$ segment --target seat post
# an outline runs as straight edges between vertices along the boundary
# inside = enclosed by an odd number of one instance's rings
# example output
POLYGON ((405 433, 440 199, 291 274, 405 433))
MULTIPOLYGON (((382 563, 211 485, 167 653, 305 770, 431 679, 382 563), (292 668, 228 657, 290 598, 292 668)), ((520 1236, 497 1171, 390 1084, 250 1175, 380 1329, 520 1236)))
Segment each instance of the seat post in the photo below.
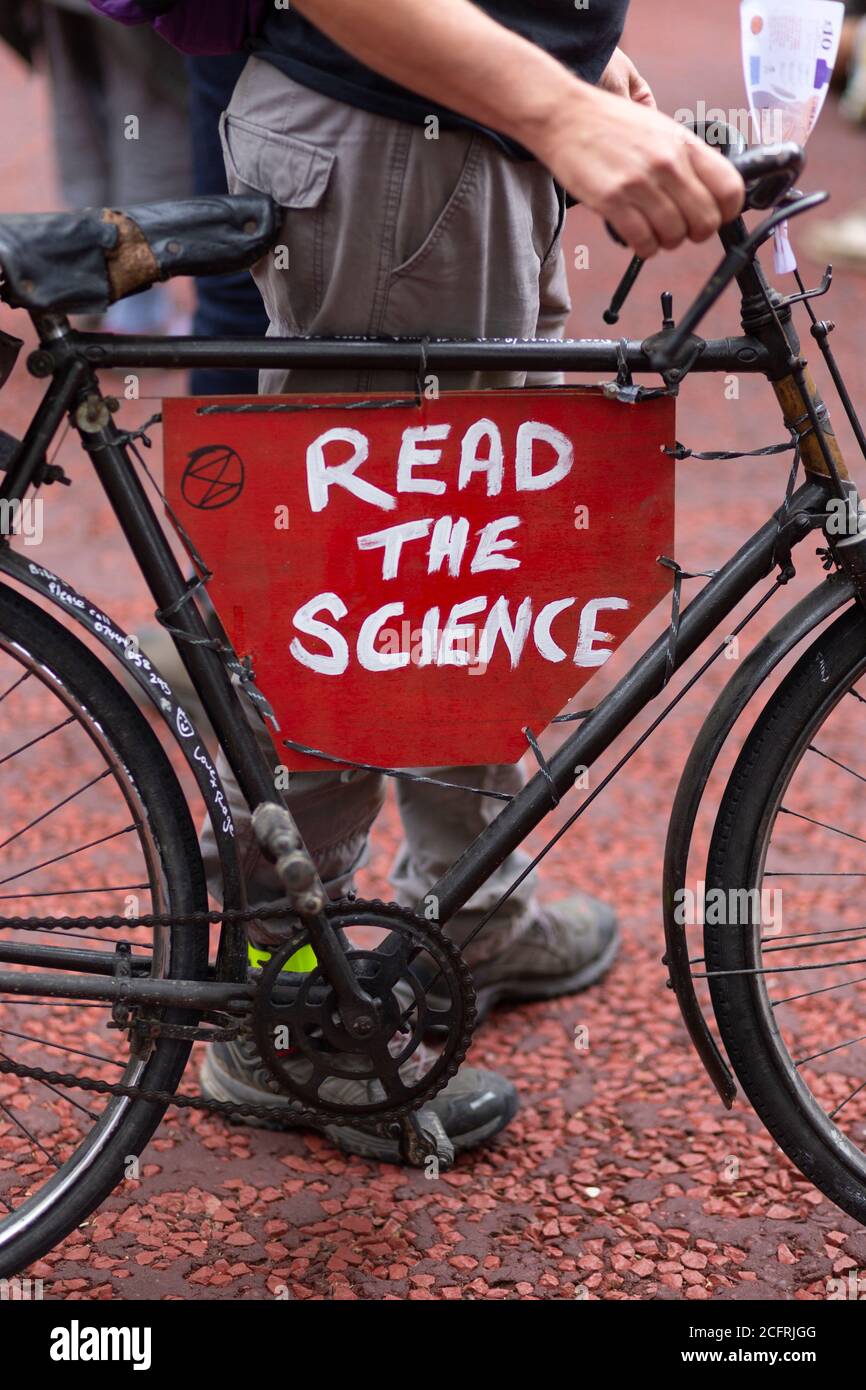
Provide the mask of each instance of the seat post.
POLYGON ((30 316, 38 335, 40 343, 47 346, 68 337, 73 330, 67 315, 62 313, 50 312, 46 313, 31 313, 30 316))

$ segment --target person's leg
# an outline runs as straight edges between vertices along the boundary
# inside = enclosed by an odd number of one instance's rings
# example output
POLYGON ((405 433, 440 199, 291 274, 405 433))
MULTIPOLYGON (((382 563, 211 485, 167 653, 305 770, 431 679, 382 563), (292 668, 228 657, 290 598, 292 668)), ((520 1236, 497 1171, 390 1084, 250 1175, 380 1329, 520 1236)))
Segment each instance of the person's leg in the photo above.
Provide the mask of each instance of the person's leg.
MULTIPOLYGON (((549 175, 534 162, 510 162, 483 136, 447 130, 430 142, 422 129, 350 108, 305 89, 257 60, 250 61, 236 89, 222 128, 230 191, 262 190, 286 209, 275 254, 263 259, 254 271, 269 313, 272 334, 384 334, 464 336, 534 336, 542 316, 542 289, 560 226, 560 204, 549 175)), ((459 1148, 506 1124, 515 1107, 514 1091, 501 1078, 464 1068, 432 1105, 459 1148)), ((381 377, 368 372, 269 373, 262 374, 262 391, 412 389, 414 378, 402 372, 381 377)), ((525 373, 450 373, 439 381, 443 389, 523 385, 525 373)), ((518 769, 482 769, 481 776, 515 786, 518 769)), ((467 823, 455 831, 464 845, 474 832, 475 801, 467 823)), ((448 842, 438 855, 451 861, 453 845, 448 842)), ((525 925, 517 946, 530 936, 525 925)), ((427 836, 440 833, 427 822, 427 836)))
POLYGON ((191 155, 185 71, 182 58, 147 27, 129 31, 113 22, 99 20, 94 35, 104 73, 106 109, 106 131, 111 177, 110 205, 118 207, 191 196, 191 155))
MULTIPOLYGON (((400 781, 395 787, 405 836, 392 868, 391 879, 401 901, 420 902, 435 882, 502 808, 501 800, 400 781)), ((571 308, 564 259, 561 249, 562 226, 557 224, 555 238, 539 268, 539 310, 533 336, 544 338, 562 338, 571 308)), ((524 934, 536 908, 534 899, 535 873, 524 879, 468 951, 473 965, 502 953, 524 934)), ((468 903, 464 911, 449 924, 449 933, 461 944, 527 866, 529 857, 519 850, 511 854, 468 903)), ((519 765, 466 768, 452 767, 437 769, 435 775, 443 780, 515 796, 525 782, 519 765)), ((529 373, 525 385, 540 388, 562 384, 562 373, 529 373)))
MULTIPOLYGON (((354 874, 366 858, 369 830, 383 803, 384 778, 350 770, 343 773, 293 774, 289 796, 292 812, 331 898, 339 898, 351 890, 354 874)), ((440 1133, 439 1151, 461 1152, 486 1142, 510 1122, 518 1108, 514 1085, 494 1073, 464 1065, 441 1092, 418 1113, 424 1126, 440 1133)), ((233 1043, 213 1043, 206 1051, 200 1078, 203 1094, 210 1099, 237 1104, 266 1102, 280 1117, 272 1123, 274 1128, 296 1128, 297 1101, 277 1087, 252 1038, 243 1036, 233 1043)), ((255 904, 284 898, 284 891, 271 864, 263 858, 252 836, 249 810, 222 757, 219 764, 235 823, 248 899, 255 904)), ((380 1134, 366 1124, 341 1124, 324 1119, 316 1126, 344 1151, 374 1159, 399 1163, 403 1157, 398 1138, 380 1134)), ((343 1077, 334 1080, 330 1097, 355 1110, 368 1106, 375 1083, 343 1077)), ((281 938, 280 928, 260 920, 251 927, 251 963, 259 965, 281 938)), ((214 839, 208 823, 200 841, 212 894, 220 899, 221 883, 214 839)), ((435 1059, 422 1048, 409 1061, 424 1076, 435 1059)), ((304 972, 314 967, 305 952, 285 967, 304 972)), ((269 739, 260 724, 261 741, 267 757, 274 754, 269 739)))
MULTIPOLYGON (((144 203, 188 198, 191 191, 191 160, 185 72, 182 57, 146 26, 128 29, 100 16, 94 25, 93 38, 104 76, 105 134, 109 168, 109 186, 104 203, 115 208, 128 208, 144 203)), ((120 300, 107 311, 104 326, 115 332, 164 333, 189 331, 189 317, 179 308, 178 288, 159 283, 144 293, 120 300)))
MULTIPOLYGON (((385 794, 384 779, 372 773, 333 773, 292 774, 289 800, 294 817, 330 898, 337 900, 352 890, 355 872, 366 862, 368 833, 383 804, 385 794)), ((253 835, 249 808, 222 754, 218 756, 218 765, 234 824, 249 903, 275 902, 286 894, 272 864, 262 855, 253 835)), ((210 821, 206 822, 199 841, 212 895, 221 898, 219 860, 210 821)), ((267 950, 285 939, 285 932, 265 921, 254 923, 249 933, 254 946, 267 950)), ((255 725, 262 750, 277 770, 278 759, 267 731, 255 715, 255 725)))
MULTIPOLYGON (((433 256, 449 225, 462 217, 468 199, 481 196, 496 174, 484 172, 489 160, 487 149, 471 135, 455 135, 433 151, 413 128, 351 110, 299 87, 253 59, 235 91, 223 129, 230 191, 257 189, 277 197, 286 210, 276 259, 266 258, 255 270, 275 333, 408 332, 414 314, 415 277, 407 271, 427 261, 451 314, 430 330, 468 334, 478 331, 477 309, 467 309, 464 284, 450 282, 462 262, 450 254, 451 270, 433 267, 433 256)), ((428 1107, 459 1150, 481 1142, 508 1123, 517 1105, 513 1086, 493 1074, 465 1066, 428 1107)), ((202 1079, 206 1092, 217 1097, 253 1091, 267 1081, 255 1056, 233 1047, 209 1051, 202 1079)), ((329 775, 306 774, 290 783, 289 802, 308 841, 311 834, 300 786, 330 822, 347 798, 364 793, 365 780, 336 783, 329 775)), ((268 391, 367 388, 365 375, 264 373, 261 388, 268 391)), ((523 332, 534 332, 538 309, 537 265, 535 274, 516 286, 503 267, 501 291, 490 295, 490 302, 530 303, 523 332)), ((253 851, 245 866, 251 894, 274 896, 276 889, 253 851)), ((334 1138, 355 1151, 363 1151, 363 1136, 345 1130, 334 1138)), ((514 312, 486 319, 490 333, 505 332, 514 312)), ((512 240, 521 241, 528 230, 524 209, 521 224, 512 228, 512 240)), ((405 390, 411 381, 395 374, 386 385, 405 390)), ((241 837, 248 844, 248 818, 242 818, 241 837)), ((442 385, 478 384, 473 377, 442 385)), ((323 870, 316 839, 309 841, 323 870)), ((527 167, 529 182, 542 180, 527 167)), ((554 228, 541 233, 549 245, 554 228)), ((368 802, 369 819, 379 809, 368 802)), ((501 383, 516 384, 511 374, 501 383)))
MULTIPOLYGON (((358 111, 303 88, 257 60, 251 60, 237 86, 225 120, 223 135, 230 190, 260 189, 276 197, 286 209, 276 257, 265 258, 255 270, 274 334, 385 334, 499 337, 561 334, 570 307, 559 241, 562 225, 561 203, 550 177, 537 163, 508 160, 485 136, 445 130, 432 142, 421 128, 358 111)), ((397 794, 407 836, 392 875, 402 901, 417 902, 494 814, 499 802, 401 780, 397 794)), ((528 931, 536 916, 529 877, 508 901, 475 950, 475 959, 501 954, 528 931)), ((262 390, 366 390, 375 384, 371 372, 292 373, 264 372, 262 390)), ((589 959, 603 956, 613 926, 610 912, 597 922, 581 910, 575 950, 560 973, 566 982, 581 977, 589 959)), ((516 852, 448 929, 460 941, 526 866, 526 856, 516 852)), ((442 779, 513 793, 523 783, 519 768, 442 769, 442 779)), ((524 385, 525 373, 451 373, 439 383, 445 389, 524 385)), ((376 388, 408 391, 415 383, 406 373, 375 379, 376 388)), ((545 989, 554 973, 544 960, 545 989)))
MULTIPOLYGON (((434 142, 419 128, 360 112, 306 90, 254 59, 238 85, 227 114, 224 137, 231 189, 260 188, 273 193, 288 206, 279 243, 286 246, 288 265, 268 258, 255 269, 274 332, 534 336, 542 319, 550 333, 561 332, 567 305, 555 274, 560 207, 551 179, 537 164, 507 161, 485 137, 446 131, 434 142)), ((500 802, 400 781, 398 797, 407 837, 394 879, 402 900, 413 903, 488 821, 500 802)), ((263 390, 368 388, 373 383, 368 374, 276 373, 263 373, 263 390)), ((444 779, 477 784, 480 777, 496 790, 512 792, 522 783, 518 768, 446 769, 444 779)), ((523 384, 523 373, 502 373, 498 379, 473 373, 452 375, 441 385, 455 388, 523 384)), ((476 907, 490 905, 527 861, 515 854, 479 897, 476 907)), ((510 905, 510 915, 524 916, 532 889, 527 881, 510 905)), ((392 373, 387 384, 397 390, 411 388, 412 378, 392 373)))
MULTIPOLYGON (((830 263, 837 268, 866 273, 866 204, 861 201, 841 216, 837 213, 831 218, 808 223, 803 232, 803 243, 806 253, 820 264, 830 263)), ((857 125, 866 126, 866 17, 846 19, 835 75, 844 89, 840 102, 840 109, 846 117, 857 125)), ((864 16, 865 5, 861 3, 854 12, 864 16)))
MULTIPOLYGON (((193 190, 196 195, 224 194, 228 191, 219 133, 219 118, 230 102, 233 91, 246 63, 246 55, 223 55, 187 58, 189 86, 189 109, 193 165, 193 190)), ((255 282, 247 270, 235 274, 201 277, 196 281, 197 301, 193 324, 194 335, 205 337, 266 336, 268 319, 255 282)), ((236 370, 221 368, 203 368, 191 372, 190 388, 193 395, 256 394, 259 374, 253 370, 236 370)))
MULTIPOLYGON (((515 851, 505 860, 448 926, 449 934, 462 945, 470 939, 465 951, 473 969, 481 1017, 497 1002, 513 999, 545 998, 587 987, 603 975, 616 954, 618 940, 614 913, 598 901, 583 893, 544 908, 535 899, 536 874, 527 875, 478 932, 481 923, 530 863, 523 851, 515 851)), ((501 809, 501 802, 422 784, 399 783, 397 790, 405 836, 392 870, 392 879, 401 901, 422 902, 430 888, 501 809)), ((561 338, 571 309, 560 231, 540 270, 540 304, 535 337, 561 338)), ((436 769, 440 779, 513 795, 521 789, 524 781, 520 766, 436 769)), ((526 385, 541 388, 561 385, 560 373, 532 373, 526 385)))
POLYGON ((71 13, 49 5, 43 7, 43 32, 50 76, 53 133, 58 182, 64 202, 71 209, 100 206, 108 201, 110 182, 102 67, 98 47, 93 41, 98 21, 86 15, 71 13))

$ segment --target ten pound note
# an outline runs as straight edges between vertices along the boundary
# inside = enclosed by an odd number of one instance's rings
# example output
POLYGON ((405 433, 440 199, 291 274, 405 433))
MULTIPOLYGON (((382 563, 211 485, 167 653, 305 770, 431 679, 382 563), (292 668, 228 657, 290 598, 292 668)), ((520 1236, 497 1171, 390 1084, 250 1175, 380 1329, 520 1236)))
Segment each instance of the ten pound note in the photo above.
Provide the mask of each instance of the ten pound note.
MULTIPOLYGON (((741 29, 743 64, 756 143, 774 143, 791 140, 804 146, 820 115, 835 66, 845 14, 844 4, 837 0, 741 0, 741 29)), ((774 242, 776 273, 793 273, 798 266, 788 237, 788 227, 786 222, 776 230, 774 242)))

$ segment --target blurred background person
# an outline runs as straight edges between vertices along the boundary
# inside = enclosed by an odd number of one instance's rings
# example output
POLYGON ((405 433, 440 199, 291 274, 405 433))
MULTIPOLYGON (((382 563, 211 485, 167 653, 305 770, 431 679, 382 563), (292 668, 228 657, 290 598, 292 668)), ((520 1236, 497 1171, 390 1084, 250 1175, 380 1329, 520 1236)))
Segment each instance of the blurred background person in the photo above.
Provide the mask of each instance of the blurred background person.
MULTIPOLYGON (((863 128, 866 138, 866 0, 846 0, 847 13, 834 76, 834 85, 840 93, 840 109, 847 118, 863 128)), ((804 243, 810 256, 819 261, 828 262, 838 267, 866 273, 866 202, 862 202, 842 217, 817 221, 807 234, 804 243)))
MULTIPOLYGON (((228 107, 236 83, 246 64, 247 53, 187 58, 190 124, 193 156, 193 189, 198 196, 228 193, 219 128, 221 114, 228 107)), ((255 281, 247 270, 234 274, 202 278, 197 283, 197 303, 193 326, 196 334, 209 337, 266 336, 269 321, 255 281)), ((258 394, 258 371, 203 367, 191 373, 191 392, 197 395, 258 394)))
MULTIPOLYGON (((191 150, 186 74, 182 58, 149 29, 127 30, 94 12, 86 0, 3 0, 0 32, 29 63, 45 62, 50 84, 54 154, 58 189, 67 208, 126 207, 138 203, 187 197, 191 190, 191 150)), ((106 314, 105 325, 119 332, 177 332, 187 327, 167 286, 159 285, 143 294, 118 303, 106 314)))
MULTIPOLYGON (((185 59, 147 26, 124 28, 94 11, 87 0, 1 0, 0 35, 29 65, 45 65, 50 80, 56 172, 60 195, 69 209, 91 206, 126 207, 143 202, 227 193, 218 123, 246 61, 246 54, 185 59)), ((268 322, 258 290, 249 272, 199 279, 192 330, 200 336, 265 336, 268 322)), ((111 330, 148 333, 189 331, 189 320, 176 308, 175 287, 160 286, 111 307, 104 324, 111 330)), ((257 393, 257 372, 203 368, 191 374, 191 390, 197 394, 257 393)))

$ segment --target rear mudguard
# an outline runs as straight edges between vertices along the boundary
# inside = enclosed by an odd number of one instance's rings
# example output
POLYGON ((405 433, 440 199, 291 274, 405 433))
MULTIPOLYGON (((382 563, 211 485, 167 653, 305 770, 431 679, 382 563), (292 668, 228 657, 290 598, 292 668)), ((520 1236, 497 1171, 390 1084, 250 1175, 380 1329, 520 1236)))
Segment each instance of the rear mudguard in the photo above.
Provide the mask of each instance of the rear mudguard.
MULTIPOLYGON (((196 780, 212 826, 219 855, 223 881, 223 900, 226 908, 242 908, 246 903, 231 811, 221 780, 206 745, 165 680, 131 638, 113 620, 61 578, 12 549, 7 543, 0 543, 0 570, 49 601, 90 632, 135 681, 157 711, 180 748, 196 780)), ((245 937, 241 954, 241 935, 233 948, 223 952, 223 958, 234 956, 236 965, 246 954, 245 937)))
POLYGON ((696 995, 689 958, 685 926, 674 919, 678 892, 684 888, 695 822, 709 777, 733 726, 756 692, 780 662, 818 626, 855 596, 851 583, 840 574, 834 574, 791 608, 749 654, 718 697, 702 727, 683 770, 673 805, 667 834, 663 876, 663 914, 666 948, 664 960, 669 972, 668 986, 674 990, 687 1031, 726 1108, 731 1108, 737 1092, 733 1076, 718 1047, 696 995))

